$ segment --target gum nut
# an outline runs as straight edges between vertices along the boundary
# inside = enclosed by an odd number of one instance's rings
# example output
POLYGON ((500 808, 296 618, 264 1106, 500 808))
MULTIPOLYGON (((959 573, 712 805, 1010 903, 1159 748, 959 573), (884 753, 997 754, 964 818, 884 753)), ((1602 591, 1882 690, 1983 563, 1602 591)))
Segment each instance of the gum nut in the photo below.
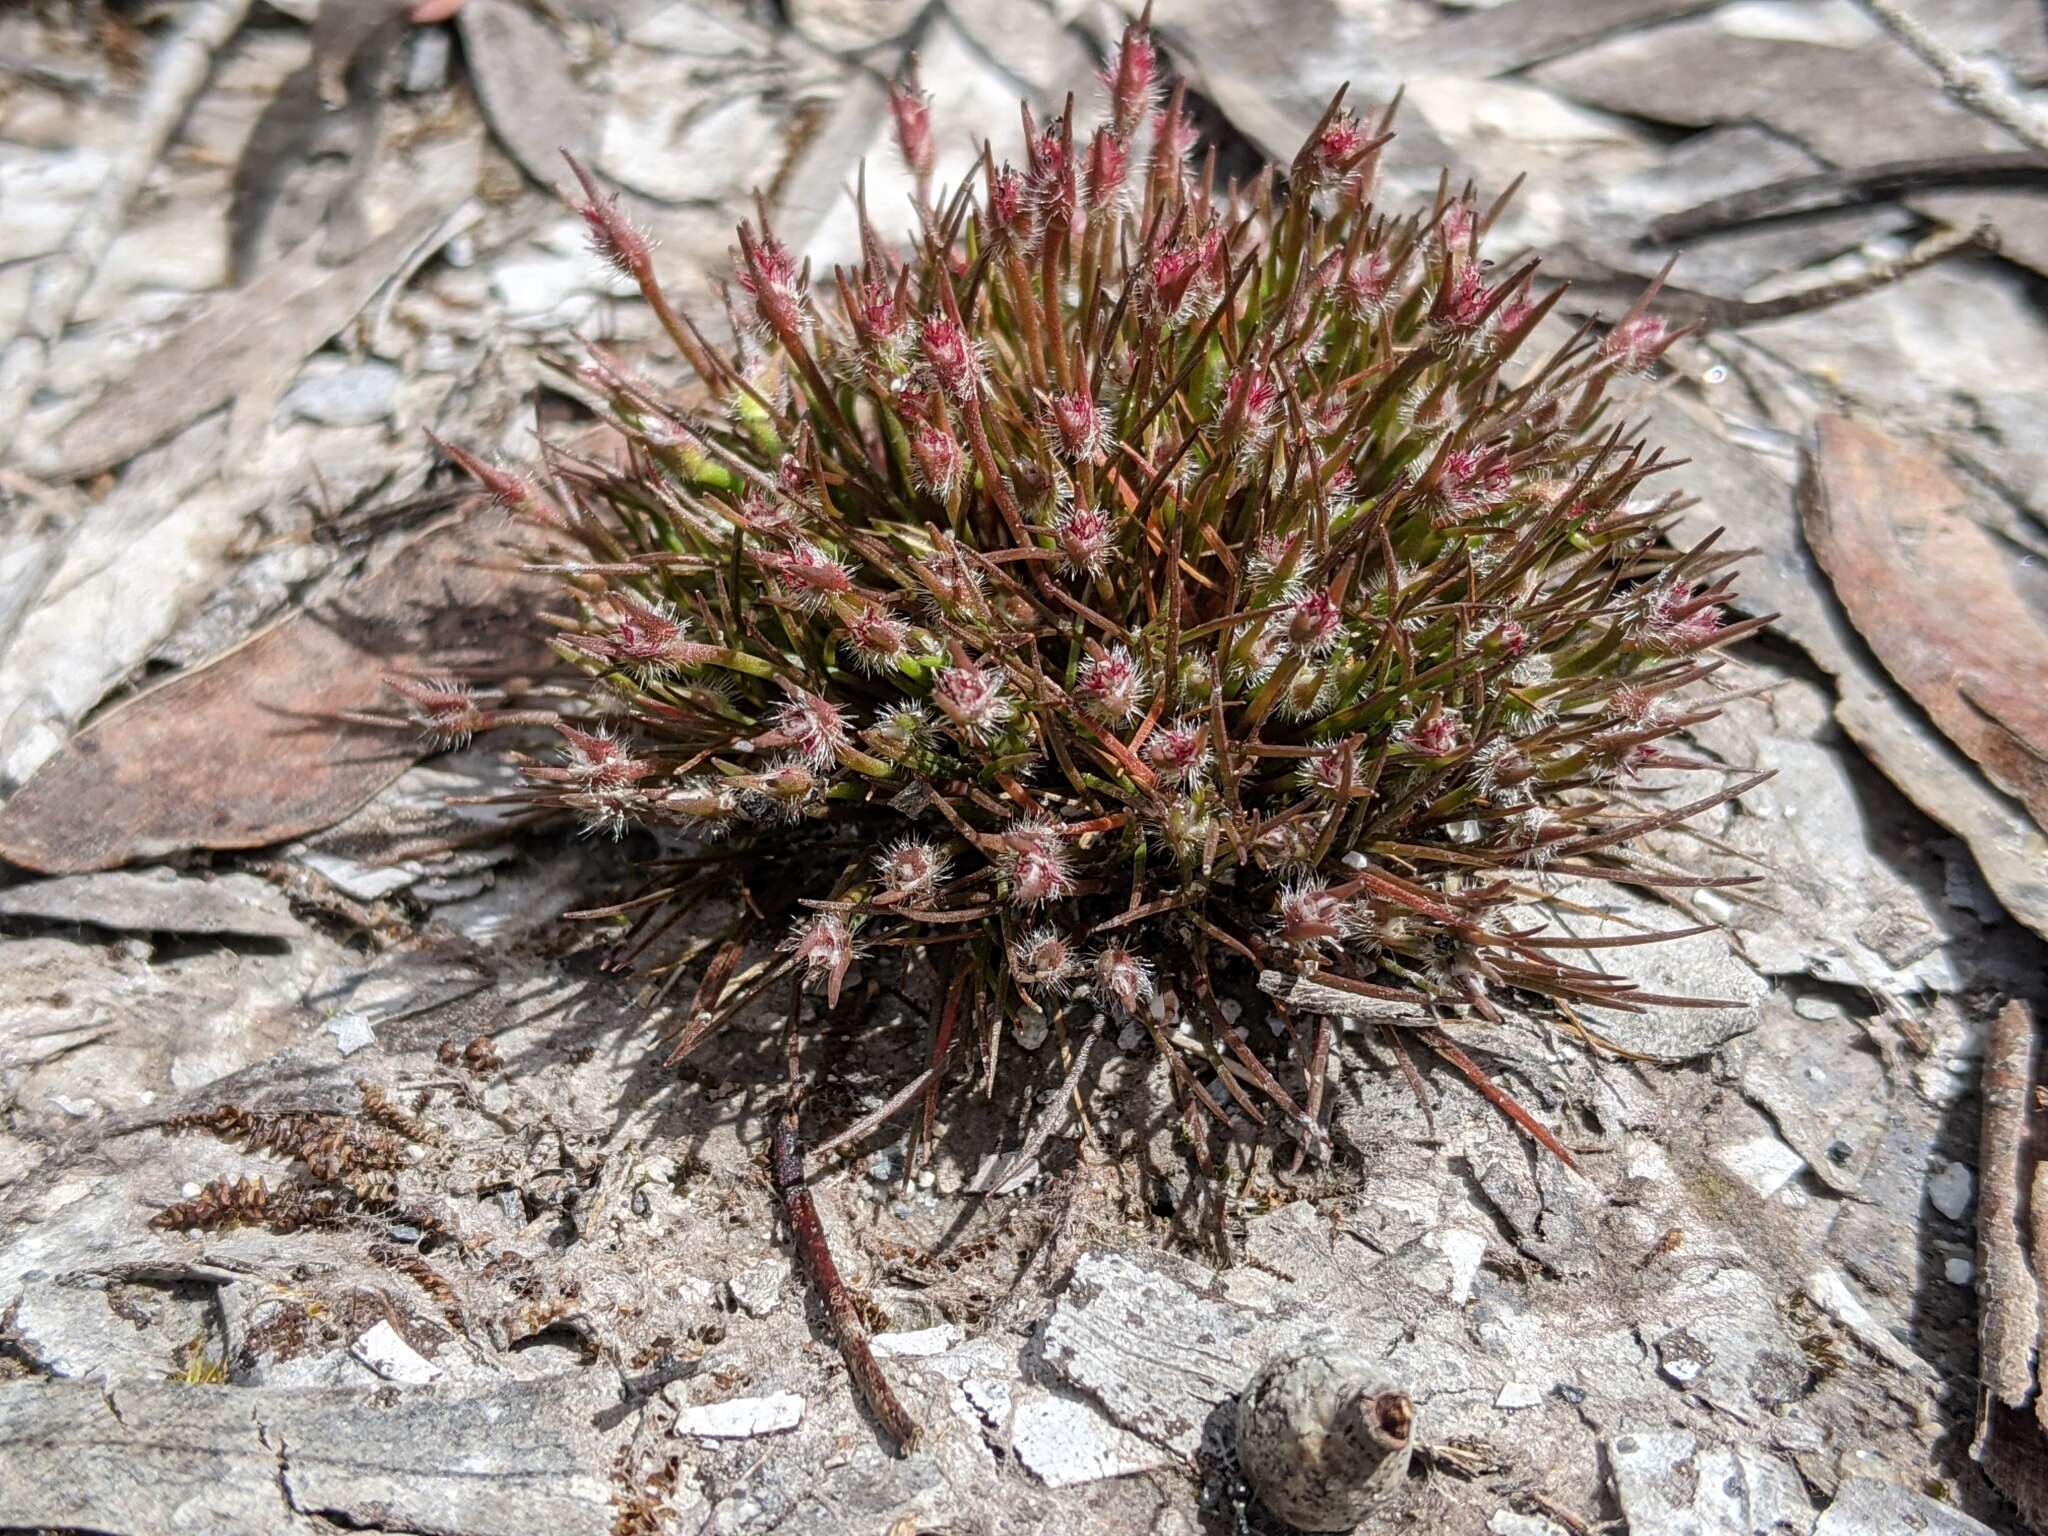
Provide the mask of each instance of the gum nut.
POLYGON ((1315 1532, 1347 1531, 1387 1504, 1406 1476, 1413 1441, 1414 1413, 1410 1397, 1379 1363, 1340 1346, 1302 1350, 1278 1356, 1262 1367, 1240 1398, 1237 1413, 1237 1451, 1242 1472, 1267 1510, 1303 1530, 1315 1532))

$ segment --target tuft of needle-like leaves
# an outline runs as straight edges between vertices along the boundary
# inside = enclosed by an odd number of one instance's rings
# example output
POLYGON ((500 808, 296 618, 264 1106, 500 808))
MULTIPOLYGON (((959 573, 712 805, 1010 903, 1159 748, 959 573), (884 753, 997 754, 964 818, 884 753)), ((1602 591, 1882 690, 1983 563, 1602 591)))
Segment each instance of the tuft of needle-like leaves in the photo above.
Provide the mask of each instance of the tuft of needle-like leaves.
MULTIPOLYGON (((819 280, 760 218, 737 229, 733 343, 715 346, 663 293, 647 242, 577 166, 593 247, 635 281, 696 380, 687 392, 650 382, 595 350, 580 371, 617 433, 608 463, 550 448, 536 473, 502 470, 448 449, 529 532, 533 562, 561 577, 551 640, 572 685, 553 760, 521 759, 528 798, 612 835, 636 825, 728 840, 693 888, 779 867, 795 893, 772 934, 735 929, 716 949, 678 1053, 791 972, 836 1000, 861 954, 925 948, 949 975, 928 1078, 934 1095, 955 1050, 981 1053, 972 1077, 991 1084, 1008 1017, 1075 1006, 1137 1017, 1171 1059, 1183 1092, 1219 1116, 1281 1114, 1306 1140, 1331 1039, 1326 1017, 1308 1043, 1287 1010, 1292 981, 1409 1012, 1422 1037, 1553 1151, 1563 1149, 1429 1022, 1511 1006, 1563 1015, 1666 1004, 1549 929, 1553 877, 1598 874, 1669 887, 1712 883, 1623 860, 1632 844, 1747 787, 1678 794, 1637 781, 1646 768, 1719 771, 1663 745, 1712 711, 1683 701, 1722 645, 1760 623, 1726 621, 1729 556, 1660 542, 1678 500, 1645 492, 1664 461, 1610 411, 1611 381, 1651 369, 1679 334, 1638 308, 1532 357, 1534 263, 1494 272, 1479 253, 1498 209, 1450 192, 1405 215, 1375 205, 1376 160, 1390 133, 1333 103, 1290 166, 1221 188, 1140 22, 1105 73, 1106 120, 1022 117, 1022 153, 937 192, 928 103, 908 79, 890 94, 901 150, 917 184, 915 226, 892 243, 861 213, 861 264, 819 280), (1276 996, 1295 1061, 1265 1061, 1230 1024, 1218 995, 1259 975, 1276 996)), ((496 721, 471 693, 437 680, 404 688, 416 722, 445 743, 496 721)), ((616 909, 652 935, 683 881, 616 909)))

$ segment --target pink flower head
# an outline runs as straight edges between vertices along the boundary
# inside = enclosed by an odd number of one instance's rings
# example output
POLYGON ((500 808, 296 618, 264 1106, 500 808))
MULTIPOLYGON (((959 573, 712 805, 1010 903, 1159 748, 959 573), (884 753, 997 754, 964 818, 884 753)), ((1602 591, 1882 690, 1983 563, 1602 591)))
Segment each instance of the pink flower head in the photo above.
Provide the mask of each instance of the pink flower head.
POLYGON ((386 678, 386 686, 409 701, 408 717, 428 741, 439 747, 460 747, 487 723, 485 713, 477 704, 469 688, 451 679, 440 677, 417 679, 393 676, 386 678))
POLYGON ((1068 569, 1077 574, 1098 575, 1106 568, 1114 544, 1116 523, 1106 510, 1098 508, 1073 508, 1060 515, 1053 525, 1053 535, 1068 569))
POLYGON ((1393 296, 1393 272, 1388 258, 1381 250, 1374 249, 1361 253, 1357 259, 1345 264, 1336 279, 1336 301, 1346 316, 1359 323, 1374 323, 1391 311, 1393 296))
POLYGON ((862 602, 843 618, 847 640, 861 669, 870 672, 879 672, 897 665, 909 650, 909 628, 880 605, 862 602))
POLYGON ((1430 500, 1440 525, 1489 511, 1508 498, 1513 488, 1513 473, 1504 457, 1492 451, 1461 447, 1445 454, 1438 466, 1433 486, 1428 488, 1430 500))
POLYGON ((1489 308, 1494 296, 1476 265, 1464 264, 1459 267, 1455 276, 1439 290, 1431 317, 1435 327, 1445 340, 1456 346, 1477 341, 1483 334, 1490 315, 1489 308))
POLYGON ((1310 656, 1319 657, 1327 655, 1336 645, 1342 633, 1343 613, 1335 600, 1326 592, 1312 591, 1300 597, 1284 611, 1289 643, 1294 648, 1310 656))
POLYGON ((988 222, 993 243, 1018 254, 1027 253, 1036 246, 1039 231, 1036 212, 1027 178, 1007 164, 993 179, 989 193, 988 222))
POLYGON ((899 897, 927 897, 945 877, 949 862, 947 855, 935 845, 921 839, 905 838, 892 844, 876 856, 875 867, 887 890, 899 897))
POLYGON ((757 552, 756 558, 770 567, 800 605, 808 609, 817 607, 827 596, 849 592, 852 588, 852 574, 848 567, 828 555, 816 545, 806 540, 798 540, 781 554, 757 552))
POLYGON ((508 510, 518 510, 536 502, 536 493, 532 480, 522 474, 495 466, 462 448, 429 433, 429 437, 439 451, 484 488, 493 503, 508 510))
POLYGON ((1134 1015, 1152 1001, 1156 991, 1150 964, 1122 944, 1111 944, 1098 953, 1094 963, 1094 983, 1101 993, 1124 1014, 1134 1015))
POLYGON ((1432 758, 1441 757, 1457 750, 1464 740, 1464 723, 1459 713, 1451 709, 1432 709, 1420 718, 1403 723, 1397 730, 1396 739, 1419 755, 1432 758))
POLYGON ((1011 717, 1014 709, 999 676, 970 663, 943 668, 935 677, 932 698, 957 734, 966 739, 985 740, 995 735, 1011 717))
POLYGON ((1492 318, 1492 327, 1497 337, 1504 338, 1512 337, 1526 325, 1535 311, 1535 306, 1525 296, 1518 294, 1503 302, 1492 318))
POLYGON ((750 808, 758 814, 789 820, 798 819, 822 783, 818 772, 798 756, 790 756, 779 760, 751 779, 750 808))
POLYGON ((589 245, 594 254, 625 276, 640 278, 651 270, 651 249, 647 239, 619 209, 617 195, 602 195, 594 180, 574 157, 566 157, 584 195, 576 210, 585 223, 589 245))
POLYGON ((1261 584, 1278 578, 1291 576, 1306 540, 1306 529, 1285 534, 1270 532, 1259 536, 1254 546, 1250 567, 1252 581, 1261 584))
POLYGON ((950 431, 935 423, 921 423, 910 434, 914 475, 919 487, 928 494, 942 501, 949 500, 964 480, 966 461, 963 447, 950 431))
POLYGON ((1526 628, 1515 619, 1504 619, 1493 631, 1491 638, 1498 642, 1507 656, 1518 659, 1526 654, 1533 642, 1532 638, 1526 628))
POLYGON ((810 465, 799 454, 792 452, 781 455, 777 469, 777 485, 787 499, 798 502, 809 501, 816 492, 810 465))
POLYGON ((1621 721, 1637 725, 1652 723, 1661 717, 1668 708, 1664 695, 1632 685, 1624 685, 1615 689, 1609 696, 1607 702, 1609 712, 1621 721))
POLYGON ((845 921, 836 914, 817 914, 798 919, 781 946, 804 971, 808 980, 825 979, 828 1006, 836 1006, 845 977, 860 949, 845 921))
POLYGON ((1070 895, 1074 887, 1071 856, 1056 824, 1036 820, 1014 823, 1003 835, 1003 868, 1010 885, 1010 900, 1021 906, 1038 906, 1070 895))
POLYGON ((935 156, 930 119, 930 97, 918 89, 913 70, 909 78, 892 81, 888 89, 888 101, 893 120, 897 144, 907 166, 921 186, 932 176, 935 156))
POLYGON ((877 281, 863 284, 856 296, 852 315, 856 328, 865 340, 873 340, 895 334, 903 327, 904 320, 896 300, 896 290, 887 282, 877 281))
POLYGON ((1066 135, 1061 124, 1054 122, 1042 129, 1030 143, 1031 165, 1028 182, 1031 203, 1040 220, 1047 225, 1072 226, 1078 211, 1079 195, 1075 167, 1066 135))
POLYGON ((895 289, 886 283, 877 281, 862 285, 852 302, 850 313, 857 343, 869 359, 887 373, 900 373, 908 358, 913 340, 910 317, 898 303, 895 289))
POLYGON ((1616 325, 1601 344, 1601 355, 1613 360, 1616 374, 1629 375, 1646 373, 1653 364, 1677 339, 1666 322, 1657 316, 1637 314, 1616 325))
POLYGON ((1211 760, 1209 744, 1209 723, 1190 715, 1158 728, 1147 739, 1144 745, 1144 756, 1148 764, 1164 779, 1175 781, 1184 786, 1192 786, 1203 776, 1211 760))
POLYGON ((586 732, 558 721, 555 728, 567 744, 564 755, 566 771, 572 779, 595 785, 617 786, 635 783, 654 771, 653 766, 633 758, 627 747, 606 731, 586 732))
POLYGON ((608 631, 595 638, 611 660, 642 677, 658 675, 682 665, 687 654, 684 624, 664 605, 659 605, 622 589, 613 593, 613 617, 608 631))
POLYGON ((1476 224, 1476 211, 1470 203, 1460 200, 1446 207, 1434 230, 1435 239, 1444 250, 1462 253, 1468 252, 1476 224))
POLYGON ((638 784, 657 770, 653 764, 637 759, 615 738, 604 732, 588 733, 559 722, 555 727, 566 743, 563 772, 576 788, 566 800, 582 816, 587 832, 605 832, 614 837, 621 836, 633 812, 643 804, 638 784))
POLYGON ((755 237, 749 225, 740 226, 741 254, 737 279, 740 288, 752 298, 761 323, 785 343, 796 336, 801 326, 803 298, 796 261, 784 246, 771 236, 755 237))
POLYGON ((1651 589, 1639 627, 1644 639, 1655 648, 1675 654, 1696 650, 1712 642, 1720 632, 1723 620, 1716 600, 1699 594, 1695 584, 1673 578, 1658 583, 1651 589))
POLYGON ((1048 441, 1068 458, 1077 462, 1097 460, 1107 445, 1110 433, 1109 415, 1086 390, 1069 392, 1056 392, 1042 399, 1040 411, 1040 426, 1048 441))
POLYGON ((1133 22, 1124 30, 1113 68, 1103 71, 1099 77, 1109 96, 1112 121, 1118 134, 1130 137, 1153 107, 1157 75, 1157 55, 1148 29, 1141 22, 1133 22))
POLYGON ((1280 388, 1265 368, 1246 365, 1233 372, 1226 381, 1226 396, 1222 430, 1226 439, 1237 442, 1246 450, 1255 449, 1271 435, 1280 398, 1280 388))
POLYGON ((1302 788, 1317 799, 1334 802, 1343 797, 1356 796, 1361 790, 1364 773, 1357 749, 1339 745, 1327 748, 1304 760, 1297 776, 1302 788))
POLYGON ((1090 213, 1101 214, 1118 205, 1123 198, 1129 166, 1129 142, 1112 128, 1105 126, 1097 129, 1090 141, 1085 181, 1086 205, 1090 213))
POLYGON ((1146 277, 1144 298, 1148 317, 1159 323, 1180 323, 1210 303, 1222 292, 1213 272, 1223 241, 1222 232, 1212 229, 1198 240, 1177 242, 1154 255, 1146 277))
POLYGON ((805 690, 796 690, 791 697, 777 703, 772 714, 776 745, 788 745, 809 765, 820 770, 830 767, 850 742, 851 732, 843 708, 805 690))
POLYGON ((1184 111, 1176 113, 1167 106, 1162 106, 1154 116, 1153 163, 1155 167, 1182 166, 1199 143, 1200 129, 1191 115, 1184 111))
POLYGON ((1128 649, 1121 645, 1113 645, 1082 663, 1076 687, 1076 696, 1084 708, 1101 720, 1114 724, 1126 723, 1143 711, 1147 686, 1143 667, 1128 649))
POLYGON ((1334 951, 1355 926, 1355 915, 1350 904, 1333 893, 1322 879, 1310 875, 1283 885, 1276 898, 1277 916, 1273 932, 1277 942, 1298 950, 1334 951))
POLYGON ((1010 949, 1011 973, 1020 986, 1057 997, 1065 996, 1081 966, 1070 940, 1049 926, 1041 926, 1015 940, 1010 949))
POLYGON ((1340 111, 1325 126, 1307 150, 1307 172, 1319 188, 1335 187, 1354 167, 1354 163, 1365 149, 1368 139, 1365 129, 1349 111, 1340 111))
POLYGON ((923 359, 935 385, 949 397, 958 400, 976 393, 979 387, 980 363, 973 343, 960 324, 942 313, 932 313, 922 323, 920 340, 923 359))

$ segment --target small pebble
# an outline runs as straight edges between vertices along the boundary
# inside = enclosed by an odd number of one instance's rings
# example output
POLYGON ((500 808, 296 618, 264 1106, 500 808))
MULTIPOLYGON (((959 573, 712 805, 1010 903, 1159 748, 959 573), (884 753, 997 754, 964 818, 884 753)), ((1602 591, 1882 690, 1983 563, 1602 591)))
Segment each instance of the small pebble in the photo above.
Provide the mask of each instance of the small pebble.
POLYGON ((1927 1181, 1928 1195, 1937 1210, 1950 1220, 1960 1221, 1969 1209, 1974 1197, 1974 1175, 1968 1167, 1958 1162, 1948 1161, 1941 1164, 1927 1181))
POLYGON ((1505 1410, 1520 1410, 1537 1406, 1542 1400, 1542 1391, 1532 1383, 1510 1382, 1503 1385, 1496 1399, 1495 1407, 1505 1410))
POLYGON ((1949 1257, 1945 1263, 1945 1275, 1950 1283, 1960 1286, 1967 1286, 1973 1281, 1975 1273, 1975 1265, 1969 1259, 1961 1257, 1949 1257))

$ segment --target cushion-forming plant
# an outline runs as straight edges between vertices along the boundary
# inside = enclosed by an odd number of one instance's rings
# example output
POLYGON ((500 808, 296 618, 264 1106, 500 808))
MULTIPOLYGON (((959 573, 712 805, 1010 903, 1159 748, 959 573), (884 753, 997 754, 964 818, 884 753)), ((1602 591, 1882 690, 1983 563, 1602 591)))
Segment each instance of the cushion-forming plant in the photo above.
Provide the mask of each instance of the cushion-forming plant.
MULTIPOLYGON (((1587 945, 1552 922, 1556 879, 1577 875, 1680 889, 1710 882, 1632 855, 1632 844, 1746 789, 1666 743, 1713 710, 1686 700, 1719 647, 1763 621, 1726 621, 1730 556, 1661 542, 1679 498, 1645 489, 1664 463, 1611 409, 1610 383, 1651 369, 1679 334, 1638 305, 1604 333, 1589 325, 1535 356, 1534 262, 1496 273, 1479 253, 1498 210, 1444 188, 1430 207, 1396 215, 1372 201, 1387 127, 1331 105, 1289 167, 1223 188, 1139 23, 1105 70, 1106 119, 1090 130, 1023 111, 1021 159, 984 154, 965 185, 936 192, 929 106, 910 81, 891 92, 898 142, 916 183, 914 227, 892 244, 860 213, 861 262, 821 280, 759 220, 739 226, 731 343, 715 345, 663 292, 646 239, 577 166, 595 250, 633 280, 696 380, 679 392, 593 349, 579 377, 603 401, 617 444, 601 461, 554 446, 528 471, 447 449, 522 523, 532 562, 559 576, 562 607, 546 619, 569 686, 553 758, 520 757, 526 797, 613 835, 633 826, 699 834, 634 903, 625 954, 653 939, 680 902, 775 871, 783 896, 723 934, 686 1018, 678 1055, 792 973, 836 1001, 857 956, 922 950, 945 977, 923 1097, 957 1074, 992 1086, 1005 1037, 1023 1017, 1132 1018, 1149 1030, 1191 1109, 1283 1122, 1308 1141, 1333 1032, 1304 996, 1410 1010, 1423 1039, 1556 1153, 1564 1149, 1428 1021, 1516 1007, 1595 1033, 1599 1013, 1702 1000, 1650 996, 1606 962, 1614 938, 1587 945), (1221 999, 1263 976, 1290 1060, 1263 1057, 1221 999), (1670 769, 1715 774, 1696 795, 1670 769)), ((443 743, 532 713, 444 679, 402 680, 414 720, 443 743)))

